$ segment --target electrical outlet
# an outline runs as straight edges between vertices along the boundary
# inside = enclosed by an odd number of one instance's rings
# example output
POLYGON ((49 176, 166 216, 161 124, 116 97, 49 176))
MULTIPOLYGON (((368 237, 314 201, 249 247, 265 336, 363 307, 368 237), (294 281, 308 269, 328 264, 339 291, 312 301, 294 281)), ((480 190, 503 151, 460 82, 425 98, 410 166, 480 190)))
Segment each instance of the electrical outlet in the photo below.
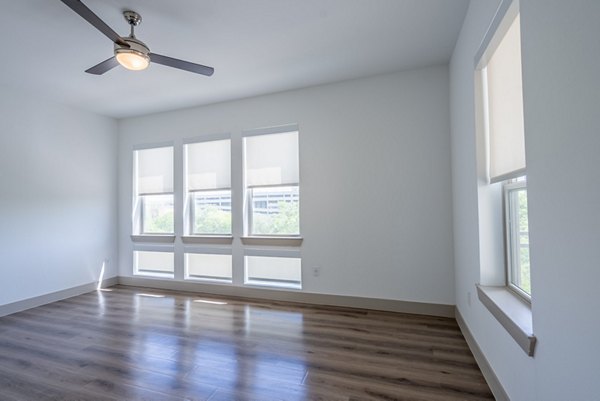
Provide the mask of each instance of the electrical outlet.
POLYGON ((319 267, 314 267, 313 270, 313 275, 314 277, 318 277, 320 274, 320 272, 321 268, 319 267))
POLYGON ((469 308, 471 305, 471 294, 470 290, 467 294, 467 301, 469 308))

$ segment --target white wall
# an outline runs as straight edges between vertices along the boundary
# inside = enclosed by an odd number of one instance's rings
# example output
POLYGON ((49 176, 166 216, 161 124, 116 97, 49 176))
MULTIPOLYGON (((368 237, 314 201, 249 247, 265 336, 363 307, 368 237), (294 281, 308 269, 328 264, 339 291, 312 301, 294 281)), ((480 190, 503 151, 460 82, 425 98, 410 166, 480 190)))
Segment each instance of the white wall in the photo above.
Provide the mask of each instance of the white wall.
MULTIPOLYGON (((131 208, 132 147, 137 144, 174 140, 179 147, 182 138, 230 131, 234 140, 239 139, 243 130, 298 122, 300 130, 301 230, 304 240, 301 250, 304 270, 303 291, 315 293, 347 295, 448 304, 454 304, 453 285, 449 132, 448 67, 440 66, 356 80, 207 106, 121 120, 119 142, 120 212, 119 233, 120 249, 119 262, 121 275, 132 276, 131 208), (311 276, 313 266, 321 267, 320 277, 311 276)), ((234 244, 234 273, 242 271, 242 248, 237 238, 234 244)), ((239 174, 233 178, 234 191, 240 188, 241 163, 234 162, 233 171, 239 174)), ((241 234, 241 223, 234 213, 234 234, 241 234)), ((181 171, 176 171, 176 188, 182 185, 181 171)), ((182 258, 178 257, 176 269, 181 269, 182 258)), ((176 164, 181 155, 176 146, 176 164)), ((181 222, 176 221, 176 230, 181 230, 181 222)))
POLYGON ((98 279, 104 258, 111 259, 104 277, 115 276, 117 248, 115 223, 117 219, 116 171, 116 124, 114 120, 53 103, 3 87, 0 91, 0 271, 0 305, 49 293, 92 282, 98 279))
POLYGON ((534 332, 539 339, 536 359, 537 400, 599 400, 598 381, 600 374, 600 290, 600 169, 598 165, 600 149, 600 3, 596 0, 579 0, 566 2, 557 0, 521 0, 524 101, 529 197, 534 332))
POLYGON ((479 218, 487 219, 487 205, 478 204, 478 176, 473 73, 475 54, 498 5, 498 0, 472 1, 450 64, 452 141, 452 164, 456 298, 457 306, 512 401, 570 401, 598 399, 597 381, 600 376, 598 343, 600 299, 598 295, 600 244, 600 171, 597 167, 600 138, 598 134, 600 94, 600 54, 599 27, 600 5, 597 1, 521 0, 524 108, 531 248, 533 329, 538 341, 535 358, 528 357, 475 297, 475 284, 487 267, 485 257, 480 262, 480 254, 494 254, 480 245, 479 218), (467 301, 470 292, 473 302, 467 301))

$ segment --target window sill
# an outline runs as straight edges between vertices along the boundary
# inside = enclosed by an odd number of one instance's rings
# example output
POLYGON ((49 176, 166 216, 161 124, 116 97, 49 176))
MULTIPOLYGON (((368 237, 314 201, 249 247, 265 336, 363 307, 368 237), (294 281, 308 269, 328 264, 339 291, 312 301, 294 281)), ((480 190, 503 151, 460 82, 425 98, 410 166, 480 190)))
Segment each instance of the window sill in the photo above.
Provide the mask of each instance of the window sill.
POLYGON ((507 331, 524 351, 529 356, 533 356, 536 342, 536 338, 533 333, 532 326, 532 317, 531 306, 522 300, 505 287, 495 286, 485 286, 477 285, 478 298, 490 312, 507 331))
POLYGON ((249 280, 244 283, 245 286, 251 287, 255 287, 275 289, 279 288, 280 289, 299 290, 303 289, 301 283, 297 284, 282 282, 273 281, 253 280, 249 280))
POLYGON ((233 240, 233 236, 221 236, 215 235, 217 236, 207 235, 198 235, 194 236, 181 236, 183 244, 232 244, 233 240))
POLYGON ((175 235, 152 235, 146 234, 144 235, 130 235, 131 239, 133 242, 156 243, 174 243, 175 239, 175 235))
POLYGON ((152 277, 157 278, 174 279, 174 275, 173 273, 144 271, 138 271, 133 274, 137 276, 152 277))
POLYGON ((242 237, 241 240, 244 245, 251 245, 274 246, 301 246, 303 239, 302 237, 279 237, 257 236, 249 236, 247 237, 242 237))
POLYGON ((214 284, 218 284, 231 285, 232 283, 232 279, 223 279, 217 278, 203 277, 191 276, 187 276, 186 278, 185 276, 185 281, 193 282, 197 282, 214 284))

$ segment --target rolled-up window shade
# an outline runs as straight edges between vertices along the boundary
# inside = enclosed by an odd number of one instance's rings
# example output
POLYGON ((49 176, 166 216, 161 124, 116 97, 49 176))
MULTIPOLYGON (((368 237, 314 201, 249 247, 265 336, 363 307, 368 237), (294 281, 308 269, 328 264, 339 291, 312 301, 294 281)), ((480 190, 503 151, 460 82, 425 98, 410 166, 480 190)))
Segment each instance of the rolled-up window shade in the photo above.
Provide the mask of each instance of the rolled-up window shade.
POLYGON ((285 133, 261 135, 246 137, 245 142, 246 185, 249 187, 258 186, 297 184, 299 180, 298 131, 285 133))
POLYGON ((488 120, 490 156, 489 163, 490 182, 496 182, 524 175, 526 166, 525 155, 521 60, 520 31, 519 15, 517 16, 492 56, 487 66, 488 120))
POLYGON ((137 193, 140 195, 173 193, 173 147, 161 147, 159 148, 145 149, 136 151, 137 167, 137 193))
POLYGON ((186 145, 187 173, 187 187, 189 191, 207 190, 214 189, 229 189, 231 186, 231 163, 230 140, 221 140, 195 143, 186 145))

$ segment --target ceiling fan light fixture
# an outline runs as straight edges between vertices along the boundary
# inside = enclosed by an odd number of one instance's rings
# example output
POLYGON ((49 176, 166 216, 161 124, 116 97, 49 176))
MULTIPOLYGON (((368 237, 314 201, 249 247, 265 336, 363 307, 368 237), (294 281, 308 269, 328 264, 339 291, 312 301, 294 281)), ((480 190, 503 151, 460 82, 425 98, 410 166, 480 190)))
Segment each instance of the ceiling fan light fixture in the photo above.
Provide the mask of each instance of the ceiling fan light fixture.
POLYGON ((122 48, 115 50, 115 56, 120 65, 124 67, 129 70, 138 71, 146 69, 149 65, 150 61, 150 57, 148 55, 133 49, 122 48))

